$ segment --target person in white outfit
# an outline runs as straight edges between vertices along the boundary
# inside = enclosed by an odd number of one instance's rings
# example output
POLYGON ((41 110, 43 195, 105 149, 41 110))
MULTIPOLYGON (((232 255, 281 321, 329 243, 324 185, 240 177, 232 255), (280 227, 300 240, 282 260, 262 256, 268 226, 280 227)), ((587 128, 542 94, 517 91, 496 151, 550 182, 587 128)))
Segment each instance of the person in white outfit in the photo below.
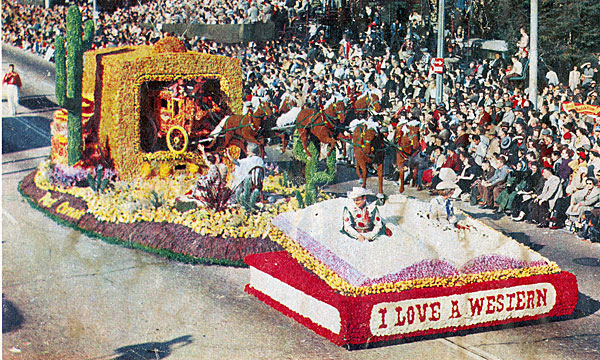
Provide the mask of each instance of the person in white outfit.
MULTIPOLYGON (((451 199, 451 197, 458 187, 455 182, 450 179, 452 174, 448 174, 448 176, 444 176, 444 180, 439 183, 435 188, 440 191, 440 195, 434 198, 430 202, 429 211, 427 215, 430 220, 446 228, 451 228, 456 227, 457 221, 458 221, 454 213, 454 208, 451 199)), ((457 177, 455 173, 453 177, 457 177)))
POLYGON ((8 104, 9 106, 9 115, 12 116, 16 115, 17 111, 17 107, 19 100, 19 93, 22 83, 19 74, 14 71, 14 65, 10 63, 8 70, 3 79, 3 85, 5 85, 8 104))

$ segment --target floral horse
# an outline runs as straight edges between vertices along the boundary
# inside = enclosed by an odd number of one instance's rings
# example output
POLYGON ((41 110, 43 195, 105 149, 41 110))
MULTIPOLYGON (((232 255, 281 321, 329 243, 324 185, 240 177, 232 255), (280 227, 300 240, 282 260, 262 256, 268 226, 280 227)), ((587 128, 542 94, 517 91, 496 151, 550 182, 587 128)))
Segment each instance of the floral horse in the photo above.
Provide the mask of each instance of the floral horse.
POLYGON ((346 108, 345 101, 333 98, 320 110, 305 108, 301 110, 296 119, 295 125, 300 137, 304 150, 310 158, 311 155, 308 149, 308 136, 311 134, 317 137, 319 141, 331 145, 327 155, 328 157, 334 149, 336 144, 336 140, 339 130, 345 121, 346 115, 346 108))
POLYGON ((404 163, 418 150, 420 145, 419 130, 419 126, 405 126, 396 128, 394 132, 394 144, 396 147, 396 164, 398 169, 400 186, 399 191, 400 193, 404 192, 404 163))
POLYGON ((208 146, 213 147, 218 138, 222 137, 223 139, 218 146, 218 150, 225 149, 232 145, 237 145, 247 156, 246 142, 251 142, 259 145, 260 156, 264 158, 265 154, 264 146, 266 142, 260 136, 263 129, 263 123, 270 119, 273 115, 273 105, 270 103, 260 103, 256 110, 247 113, 243 115, 232 115, 224 118, 218 126, 213 131, 210 136, 213 137, 213 142, 208 146))
POLYGON ((380 113, 382 109, 380 100, 378 94, 368 93, 368 92, 356 99, 353 105, 353 109, 355 114, 359 117, 364 118, 367 112, 371 112, 380 113))
POLYGON ((354 155, 356 162, 356 171, 359 178, 363 180, 362 188, 366 188, 366 183, 368 174, 367 167, 370 164, 376 165, 378 177, 378 197, 383 196, 383 168, 385 153, 385 141, 382 133, 377 130, 370 127, 363 123, 358 125, 354 130, 352 139, 352 143, 354 150, 354 155))

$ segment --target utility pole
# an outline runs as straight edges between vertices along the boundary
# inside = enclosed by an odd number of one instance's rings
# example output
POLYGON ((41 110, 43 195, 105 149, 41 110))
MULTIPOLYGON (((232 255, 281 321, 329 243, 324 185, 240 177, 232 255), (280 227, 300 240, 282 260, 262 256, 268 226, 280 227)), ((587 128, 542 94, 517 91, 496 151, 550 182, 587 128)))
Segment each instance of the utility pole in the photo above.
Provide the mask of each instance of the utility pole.
POLYGON ((97 0, 93 0, 93 15, 94 31, 97 31, 98 27, 97 26, 97 20, 99 16, 97 9, 97 0))
POLYGON ((538 0, 530 0, 530 49, 529 56, 530 60, 529 65, 529 99, 534 109, 538 109, 537 103, 538 93, 537 75, 538 69, 538 0))
MULTIPOLYGON (((437 58, 443 58, 444 42, 444 29, 445 27, 444 22, 445 0, 439 0, 438 19, 438 25, 437 54, 437 58)), ((437 104, 441 104, 443 100, 442 96, 443 92, 443 74, 436 74, 436 92, 435 96, 437 104)))

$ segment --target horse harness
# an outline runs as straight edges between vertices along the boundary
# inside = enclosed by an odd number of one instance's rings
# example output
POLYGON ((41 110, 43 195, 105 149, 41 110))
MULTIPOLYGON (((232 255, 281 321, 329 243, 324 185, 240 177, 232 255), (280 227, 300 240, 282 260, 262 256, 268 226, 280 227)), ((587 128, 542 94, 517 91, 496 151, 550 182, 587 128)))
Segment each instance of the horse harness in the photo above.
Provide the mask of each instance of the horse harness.
POLYGON ((410 140, 409 144, 405 146, 402 146, 401 141, 401 140, 404 135, 404 134, 400 129, 400 132, 396 134, 396 140, 398 147, 399 154, 403 159, 404 160, 408 159, 411 155, 412 153, 412 149, 414 145, 414 138, 417 137, 417 134, 410 134, 410 132, 407 136, 410 140))
MULTIPOLYGON (((225 126, 229 120, 226 121, 221 132, 214 136, 220 136, 228 132, 233 131, 247 127, 249 127, 258 134, 262 130, 260 126, 256 125, 250 120, 247 124, 243 124, 248 115, 253 118, 265 118, 267 115, 265 111, 264 115, 257 116, 253 114, 250 110, 248 113, 242 115, 242 117, 240 121, 240 125, 232 128, 226 129, 225 126)), ((257 110, 262 108, 263 104, 261 102, 257 110)), ((234 132, 233 136, 240 138, 234 132)))
MULTIPOLYGON (((363 124, 357 125, 360 131, 360 135, 359 144, 355 144, 354 142, 351 142, 352 145, 359 147, 364 150, 370 145, 372 153, 370 154, 363 154, 368 157, 372 160, 376 157, 375 153, 379 153, 386 150, 384 149, 377 149, 373 148, 372 143, 373 141, 365 139, 365 134, 369 127, 363 124)), ((375 136, 374 141, 379 136, 383 135, 377 130, 373 129, 376 133, 376 138, 375 136)))
POLYGON ((311 120, 304 128, 312 127, 317 126, 324 125, 329 129, 333 130, 338 126, 329 119, 336 119, 337 117, 338 123, 341 119, 341 115, 346 111, 338 111, 335 102, 332 106, 337 116, 332 116, 326 113, 327 109, 320 108, 318 112, 311 115, 311 120), (315 124, 315 120, 321 117, 324 123, 319 123, 315 124))
POLYGON ((367 111, 372 112, 370 111, 375 110, 375 106, 376 104, 380 104, 380 100, 374 101, 376 102, 371 102, 371 97, 369 93, 367 91, 366 96, 366 103, 368 102, 369 104, 370 105, 364 108, 358 108, 354 107, 355 103, 353 105, 353 110, 356 112, 367 111))

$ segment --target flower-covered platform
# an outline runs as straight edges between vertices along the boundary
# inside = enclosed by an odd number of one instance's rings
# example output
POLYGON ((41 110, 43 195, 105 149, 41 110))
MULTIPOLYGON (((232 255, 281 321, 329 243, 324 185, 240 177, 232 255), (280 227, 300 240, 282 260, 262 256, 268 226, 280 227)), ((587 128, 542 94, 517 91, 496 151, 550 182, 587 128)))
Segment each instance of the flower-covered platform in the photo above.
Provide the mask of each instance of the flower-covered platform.
POLYGON ((271 306, 339 345, 356 345, 501 324, 569 314, 574 310, 578 297, 577 283, 573 275, 563 271, 554 263, 512 239, 469 217, 460 215, 463 229, 446 229, 432 224, 425 215, 429 204, 395 194, 379 211, 392 236, 379 238, 372 242, 358 242, 339 232, 342 226, 341 209, 349 203, 347 199, 328 200, 302 210, 280 214, 271 221, 281 230, 272 237, 287 251, 248 256, 245 260, 251 268, 251 280, 246 290, 271 306))
MULTIPOLYGON (((194 183, 195 178, 173 176, 163 179, 157 177, 135 182, 117 181, 103 193, 95 193, 90 187, 54 185, 59 180, 64 183, 66 178, 73 182, 81 178, 80 174, 62 172, 47 161, 40 168, 26 176, 19 185, 19 190, 31 204, 59 222, 110 242, 155 253, 185 262, 239 266, 247 266, 243 260, 247 255, 282 250, 281 246, 270 240, 272 230, 271 219, 279 213, 297 209, 297 203, 293 193, 297 188, 279 186, 280 175, 272 175, 265 178, 264 191, 276 193, 282 198, 279 202, 264 204, 261 211, 247 212, 241 207, 232 207, 218 213, 203 207, 192 209, 178 209, 176 197, 186 190, 190 183, 194 183)), ((319 199, 325 199, 327 195, 321 194, 319 199)))
MULTIPOLYGON (((288 172, 280 172, 277 164, 254 158, 243 158, 248 139, 238 139, 230 144, 223 143, 227 133, 250 125, 221 129, 218 139, 208 137, 221 121, 243 113, 242 92, 242 67, 239 59, 187 50, 184 41, 167 35, 152 45, 129 46, 89 51, 72 38, 67 39, 67 58, 63 57, 65 45, 62 37, 57 37, 57 60, 56 97, 61 108, 55 111, 51 125, 52 140, 50 158, 20 182, 19 190, 31 204, 59 222, 110 242, 141 249, 186 262, 245 266, 244 257, 251 254, 281 250, 281 246, 271 241, 272 217, 327 198, 328 194, 317 191, 315 180, 308 191, 289 181, 288 172), (71 95, 66 84, 78 90, 71 95)), ((78 7, 69 8, 71 33, 81 33, 78 7)), ((333 180, 335 169, 329 163, 327 179, 333 180)), ((317 161, 305 173, 307 177, 317 171, 317 161)), ((252 114, 253 123, 268 116, 252 114)), ((93 33, 86 27, 84 38, 93 33)))

